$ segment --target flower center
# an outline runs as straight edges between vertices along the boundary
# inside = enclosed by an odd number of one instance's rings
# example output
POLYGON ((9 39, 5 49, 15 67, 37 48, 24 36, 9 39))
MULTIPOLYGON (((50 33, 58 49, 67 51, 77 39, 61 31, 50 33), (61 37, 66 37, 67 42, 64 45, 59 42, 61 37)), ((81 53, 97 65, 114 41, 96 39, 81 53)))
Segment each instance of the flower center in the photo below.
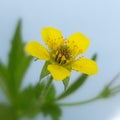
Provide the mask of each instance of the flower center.
POLYGON ((56 52, 55 57, 55 62, 57 62, 59 64, 65 64, 69 62, 70 62, 71 56, 72 58, 71 51, 70 52, 69 47, 65 45, 61 45, 63 46, 60 46, 56 52))

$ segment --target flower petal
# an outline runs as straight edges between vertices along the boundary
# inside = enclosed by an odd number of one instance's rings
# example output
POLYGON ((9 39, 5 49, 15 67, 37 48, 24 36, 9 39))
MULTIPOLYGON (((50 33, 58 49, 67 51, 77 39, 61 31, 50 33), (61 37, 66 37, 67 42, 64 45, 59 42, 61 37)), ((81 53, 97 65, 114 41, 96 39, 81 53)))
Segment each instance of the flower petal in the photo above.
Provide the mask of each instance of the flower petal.
POLYGON ((66 44, 67 44, 67 47, 68 45, 73 55, 75 56, 79 54, 84 53, 87 49, 90 43, 89 39, 81 33, 77 32, 77 33, 71 35, 68 39, 68 40, 66 44))
POLYGON ((45 60, 49 60, 50 58, 49 54, 46 48, 45 48, 39 43, 35 41, 32 41, 28 43, 25 48, 25 51, 29 54, 39 59, 45 60))
POLYGON ((65 68, 61 66, 57 65, 53 65, 55 64, 51 65, 48 65, 48 69, 52 75, 55 80, 63 80, 67 77, 70 76, 70 71, 69 71, 65 68))
POLYGON ((49 27, 45 28, 43 28, 42 31, 42 38, 44 41, 48 46, 50 48, 54 50, 55 50, 62 44, 63 44, 64 41, 63 38, 61 31, 55 28, 49 27))
POLYGON ((98 71, 98 67, 95 61, 85 58, 79 58, 78 60, 74 61, 72 65, 72 69, 76 70, 77 71, 82 72, 86 74, 93 75, 91 74, 96 74, 98 71))

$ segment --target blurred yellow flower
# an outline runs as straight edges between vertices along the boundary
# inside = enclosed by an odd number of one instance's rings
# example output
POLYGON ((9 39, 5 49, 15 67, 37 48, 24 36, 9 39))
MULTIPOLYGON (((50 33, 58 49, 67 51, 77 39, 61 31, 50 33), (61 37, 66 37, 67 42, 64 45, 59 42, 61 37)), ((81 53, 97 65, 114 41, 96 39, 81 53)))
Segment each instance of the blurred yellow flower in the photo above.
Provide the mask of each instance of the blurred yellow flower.
POLYGON ((63 80, 67 77, 70 76, 71 71, 74 70, 90 75, 95 74, 98 72, 98 68, 96 63, 94 61, 80 56, 80 54, 82 54, 86 51, 88 47, 90 42, 88 38, 82 34, 78 32, 68 37, 67 39, 63 38, 61 31, 58 30, 58 29, 50 27, 48 27, 42 29, 42 38, 47 46, 47 49, 42 45, 36 41, 32 41, 27 44, 25 48, 26 52, 31 55, 39 59, 43 60, 50 61, 51 65, 50 63, 47 68, 55 80, 63 80))

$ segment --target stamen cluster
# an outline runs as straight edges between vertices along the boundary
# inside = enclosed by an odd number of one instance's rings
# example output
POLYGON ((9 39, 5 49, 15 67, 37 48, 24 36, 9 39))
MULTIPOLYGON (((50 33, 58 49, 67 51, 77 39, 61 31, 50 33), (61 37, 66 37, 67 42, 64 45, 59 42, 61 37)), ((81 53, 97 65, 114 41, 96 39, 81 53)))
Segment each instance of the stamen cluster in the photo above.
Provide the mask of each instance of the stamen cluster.
POLYGON ((59 64, 65 64, 69 62, 70 62, 71 57, 72 55, 71 56, 71 51, 70 51, 68 46, 67 45, 63 45, 59 47, 55 54, 55 62, 57 62, 59 64))

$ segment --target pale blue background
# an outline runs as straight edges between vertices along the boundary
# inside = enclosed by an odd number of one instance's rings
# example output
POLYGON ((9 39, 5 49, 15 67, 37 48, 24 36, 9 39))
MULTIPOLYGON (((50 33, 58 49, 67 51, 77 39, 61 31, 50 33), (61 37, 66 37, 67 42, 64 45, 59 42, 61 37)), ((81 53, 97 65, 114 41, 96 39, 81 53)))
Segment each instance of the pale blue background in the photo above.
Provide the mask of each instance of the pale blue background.
MULTIPOLYGON (((20 17, 23 21, 23 30, 22 32, 24 40, 27 42, 34 39, 42 42, 40 34, 40 30, 42 27, 51 26, 58 28, 62 31, 65 37, 67 37, 74 32, 79 31, 83 33, 91 39, 91 44, 87 52, 86 52, 85 56, 90 58, 93 53, 98 52, 98 57, 99 73, 96 75, 91 77, 87 82, 84 87, 73 95, 66 99, 65 101, 77 101, 91 97, 95 96, 114 75, 120 71, 120 53, 119 55, 120 47, 120 0, 0 0, 0 57, 6 64, 7 60, 7 55, 9 50, 10 42, 11 37, 14 32, 15 26, 20 17)), ((74 107, 70 108, 70 107, 63 108, 63 115, 60 120, 120 120, 120 94, 112 98, 105 100, 101 100, 91 104, 82 106, 74 107)), ((38 61, 32 63, 31 68, 30 68, 23 84, 23 86, 27 86, 29 84, 34 84, 38 82, 39 75, 43 62, 38 61)), ((58 93, 62 91, 63 87, 61 82, 55 82, 58 93)), ((76 75, 80 74, 75 72, 72 74, 71 81, 75 78, 76 75)), ((41 119, 43 118, 38 116, 36 119, 41 119)), ((1 98, 2 101, 5 98, 1 98)))

